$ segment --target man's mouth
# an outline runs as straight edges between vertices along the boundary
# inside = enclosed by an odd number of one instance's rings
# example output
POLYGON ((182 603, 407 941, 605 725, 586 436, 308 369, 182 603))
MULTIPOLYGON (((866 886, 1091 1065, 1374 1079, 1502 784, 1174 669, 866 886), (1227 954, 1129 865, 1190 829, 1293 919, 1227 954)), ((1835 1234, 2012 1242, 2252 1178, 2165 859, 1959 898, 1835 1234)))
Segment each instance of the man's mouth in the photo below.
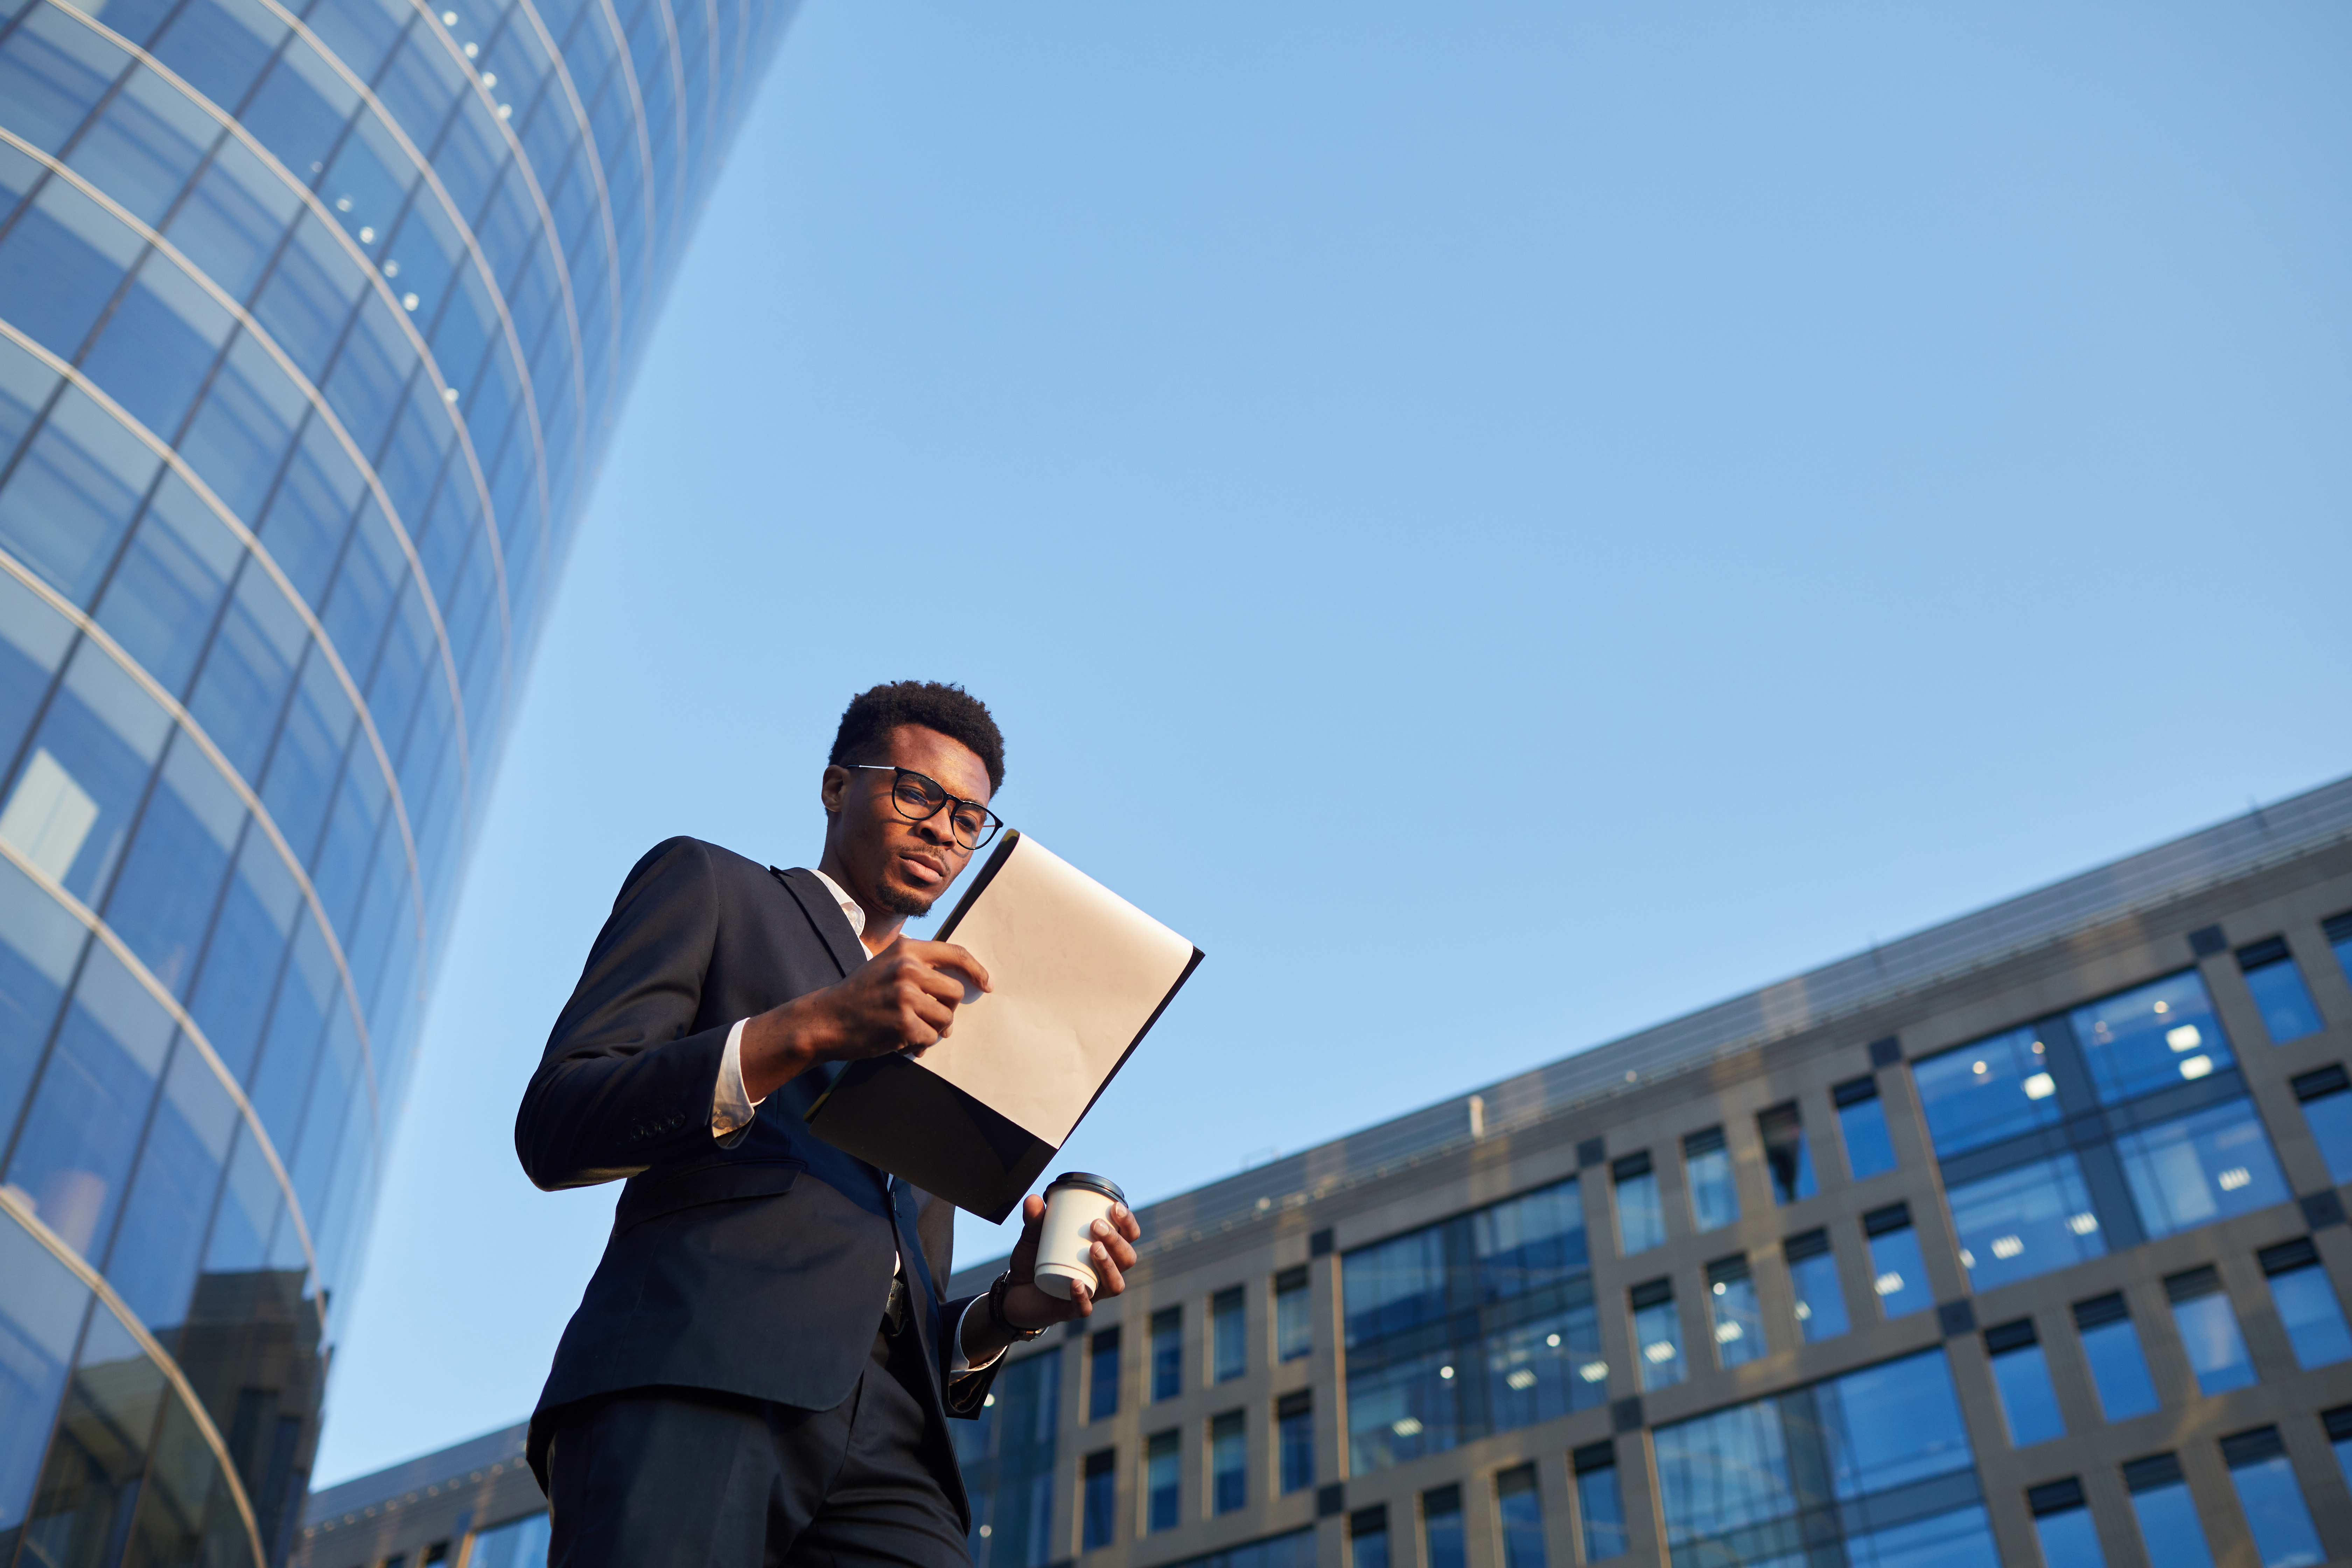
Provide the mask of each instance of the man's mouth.
POLYGON ((943 862, 929 856, 908 853, 901 856, 910 879, 924 886, 943 886, 948 879, 948 871, 943 862))

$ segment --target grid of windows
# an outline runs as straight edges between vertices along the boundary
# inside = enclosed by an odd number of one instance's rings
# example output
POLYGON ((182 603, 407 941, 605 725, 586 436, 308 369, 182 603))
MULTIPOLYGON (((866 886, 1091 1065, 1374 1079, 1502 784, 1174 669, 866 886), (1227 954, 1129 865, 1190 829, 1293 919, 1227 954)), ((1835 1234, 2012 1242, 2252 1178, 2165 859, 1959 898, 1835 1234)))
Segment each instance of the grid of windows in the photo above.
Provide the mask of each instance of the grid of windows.
POLYGON ((629 1, 552 9, 491 0, 446 9, 385 0, 16 0, 0 8, 0 1163, 1 1227, 50 1263, 0 1272, 0 1336, 41 1350, 11 1360, 10 1425, 36 1432, 91 1404, 96 1377, 157 1381, 158 1416, 113 1445, 105 1485, 89 1480, 71 1415, 55 1442, 0 1444, 0 1536, 127 1530, 148 1555, 231 1562, 275 1552, 310 1463, 323 1361, 366 1234, 390 1113, 403 1102, 428 961, 446 933, 464 846, 611 418, 702 193, 793 7, 789 0, 629 1), (171 1485, 138 1486, 149 1457, 183 1453, 171 1485), (95 1306, 74 1269, 86 1264, 115 1292, 95 1306))
POLYGON ((1063 1357, 1050 1352, 1013 1361, 1000 1371, 979 1420, 951 1422, 950 1428, 971 1506, 971 1529, 967 1541, 977 1568, 1039 1568, 1059 1556, 1054 1539, 1055 1466, 1063 1357))

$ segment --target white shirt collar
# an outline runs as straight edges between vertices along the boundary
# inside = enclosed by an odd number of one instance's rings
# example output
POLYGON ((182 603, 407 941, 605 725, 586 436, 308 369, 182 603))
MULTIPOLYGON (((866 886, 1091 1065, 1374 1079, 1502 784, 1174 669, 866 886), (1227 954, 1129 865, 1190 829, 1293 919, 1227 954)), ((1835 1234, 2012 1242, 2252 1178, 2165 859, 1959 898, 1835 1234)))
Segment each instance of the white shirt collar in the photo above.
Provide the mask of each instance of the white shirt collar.
POLYGON ((848 921, 855 935, 862 942, 866 918, 863 908, 836 883, 821 870, 812 868, 812 872, 838 904, 848 921))

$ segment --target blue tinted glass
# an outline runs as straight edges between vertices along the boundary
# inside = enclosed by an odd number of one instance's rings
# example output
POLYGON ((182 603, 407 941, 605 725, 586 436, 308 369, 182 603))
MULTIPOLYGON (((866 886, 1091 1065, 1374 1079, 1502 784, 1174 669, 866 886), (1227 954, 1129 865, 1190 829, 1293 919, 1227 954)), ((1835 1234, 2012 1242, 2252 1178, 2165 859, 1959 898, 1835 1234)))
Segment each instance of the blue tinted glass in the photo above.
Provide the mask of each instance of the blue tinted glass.
MULTIPOLYGON (((357 95, 304 40, 292 40, 238 112, 240 121, 290 170, 312 172, 331 149, 357 100, 357 95)), ((320 193, 331 204, 346 194, 330 186, 320 193)))
POLYGON ((152 46, 158 58, 216 104, 232 105, 239 102, 288 31, 257 0, 191 0, 152 46))
POLYGON ((1084 1478, 1082 1492, 1082 1550, 1094 1550, 1109 1544, 1113 1539, 1116 1474, 1106 1467, 1098 1471, 1090 1468, 1084 1478))
POLYGON ((1727 1368, 1764 1356, 1767 1345, 1752 1276, 1743 1276, 1737 1279, 1716 1281, 1709 1286, 1708 1304, 1717 1363, 1727 1368))
POLYGON ((1446 1503, 1424 1510, 1425 1568, 1467 1568, 1463 1516, 1458 1491, 1449 1491, 1446 1503))
POLYGON ((1212 1375, 1215 1382, 1223 1382, 1242 1376, 1246 1369, 1245 1302, 1241 1289, 1235 1289, 1220 1294, 1212 1303, 1212 1375))
POLYGON ((2151 1238, 2284 1202, 2291 1196, 2251 1101, 2240 1099, 2118 1138, 2116 1142, 2144 1228, 2151 1238))
POLYGON ((44 1419, 0 1422, 0 1526, 13 1531, 24 1521, 50 1430, 46 1415, 57 1408, 92 1293, 25 1227, 11 1221, 0 1224, 0 1277, 9 1280, 9 1289, 0 1300, 0 1342, 9 1344, 11 1353, 0 1359, 0 1409, 43 1412, 44 1419))
POLYGON ((2235 1061, 2199 973, 2188 971, 2074 1010, 2070 1019, 2101 1100, 2113 1103, 2203 1077, 2235 1061))
POLYGON ((1173 1398, 1182 1391, 1182 1337, 1181 1318, 1173 1313, 1156 1313, 1150 1327, 1150 1354, 1152 1397, 1155 1401, 1173 1398))
POLYGON ((1979 1292, 2104 1255, 2105 1244, 2074 1156, 2069 1152, 1950 1188, 1948 1194, 1963 1265, 1969 1269, 1971 1287, 1979 1292))
POLYGON ((167 438, 175 434, 234 324, 232 316, 176 264, 158 253, 150 255, 83 362, 81 369, 149 430, 167 438))
POLYGON ((248 296, 288 225, 299 210, 299 198, 243 144, 227 140, 215 150, 213 162, 164 231, 175 246, 231 296, 243 300, 248 296))
POLYGON ((1341 1268, 1347 1342, 1349 1347, 1436 1319, 1444 1314, 1446 1277, 1442 1227, 1433 1226, 1345 1255, 1341 1268))
POLYGON ((0 820, 9 820, 7 833, 35 865, 88 904, 97 902, 128 839, 133 813, 170 729, 170 721, 115 660, 86 640, 75 654, 18 774, 0 820))
POLYGON ((1472 1216, 1473 1247, 1477 1261, 1480 1298, 1485 1302, 1504 1300, 1559 1281, 1589 1264, 1579 1181, 1571 1179, 1483 1209, 1472 1216))
POLYGON ((1769 1398, 1658 1428, 1654 1435, 1655 1460, 1668 1546, 1678 1547, 1794 1513, 1798 1505, 1789 1466, 1788 1437, 1776 1402, 1769 1398))
POLYGON ((1116 1413, 1118 1402, 1118 1344, 1116 1336, 1097 1334, 1091 1342, 1089 1354, 1089 1420, 1099 1420, 1116 1413))
POLYGON ((272 276, 253 304, 253 313, 311 383, 318 384, 332 356, 353 303, 364 288, 364 279, 332 226, 311 212, 297 225, 292 242, 282 250, 272 276))
POLYGON ((1390 1568, 1387 1531, 1383 1529, 1353 1535, 1350 1543, 1350 1568, 1390 1568))
POLYGON ((1830 1458, 1832 1483, 1839 1499, 1853 1499, 1969 1467, 1972 1454, 1944 1353, 1937 1348, 1818 1384, 1815 1395, 1830 1458))
POLYGON ((1849 1568, 2002 1568, 1984 1508, 1972 1506, 1927 1519, 1847 1537, 1846 1552, 1849 1568))
POLYGON ((2261 1568, 2315 1568, 2326 1560, 2290 1463, 2283 1454, 2260 1462, 2232 1469, 2230 1474, 2249 1526, 2261 1568))
POLYGON ((1606 1399, 1608 1367, 1601 1352, 1597 1311, 1590 1301, 1544 1316, 1517 1328, 1487 1334, 1484 1340, 1488 1422, 1494 1431, 1529 1426, 1602 1403, 1606 1399))
POLYGON ((1914 1064, 1913 1072, 1936 1152, 1944 1158, 2057 1122, 2061 1114, 2044 1047, 2029 1026, 1914 1064))
POLYGON ((1886 1125, 1881 1100, 1874 1097, 1839 1108, 1838 1115, 1851 1177, 1858 1182, 1894 1169, 1897 1163, 1886 1125))
POLYGON ((2252 1384, 2257 1378, 2236 1319, 2226 1294, 2217 1292, 2172 1304, 2172 1313, 2188 1359, 2202 1392, 2209 1395, 2252 1384))
POLYGON ((2033 1521, 2045 1568, 2105 1568, 2105 1560, 2098 1540, 2095 1521, 2087 1508, 2076 1508, 2062 1513, 2041 1515, 2033 1521))
POLYGON ((2064 1425, 2049 1375, 2044 1352, 2037 1343, 1992 1356, 1991 1364, 2013 1446, 2023 1447, 2064 1435, 2064 1425))
POLYGON ((240 335, 233 343, 206 395, 178 444, 181 453, 233 513, 249 523, 256 518, 307 405, 301 394, 249 335, 240 335))
POLYGON ((1147 1531, 1157 1532, 1172 1529, 1180 1522, 1180 1449, 1178 1434, 1171 1432, 1154 1436, 1149 1443, 1146 1460, 1147 1531))
POLYGON ((2305 1102, 2302 1107, 2309 1127, 2335 1184, 2352 1182, 2352 1092, 2340 1091, 2305 1102))
POLYGON ((2131 1501, 2151 1568, 2212 1568, 2212 1560, 2197 1511, 2184 1482, 2131 1494, 2131 1501))
POLYGON ((144 1325, 159 1333, 185 1321, 205 1235, 237 1116, 233 1100, 199 1053, 184 1040, 172 1059, 155 1117, 143 1139, 124 1215, 106 1264, 107 1276, 144 1325))
POLYGON ((1457 1387, 1459 1381, 1450 1350, 1440 1349, 1377 1363, 1350 1356, 1348 1377, 1350 1473, 1359 1475, 1428 1454, 1449 1451, 1460 1442, 1457 1387))
POLYGON ((1775 1203, 1783 1206, 1812 1195, 1816 1190, 1815 1177, 1801 1124, 1792 1108, 1759 1117, 1759 1130, 1775 1203))
POLYGON ((1685 1158, 1686 1181, 1695 1231, 1705 1232, 1734 1223, 1738 1217, 1738 1205, 1727 1148, 1721 1148, 1685 1158))
POLYGON ((2282 1044, 2315 1033, 2325 1026, 2294 960, 2289 956, 2245 972, 2245 981, 2273 1043, 2282 1044))
POLYGON ((1665 1238, 1665 1229, 1655 1174, 1644 1174, 1614 1182, 1614 1202, 1618 1224, 1621 1253, 1630 1256, 1663 1244, 1665 1238))
POLYGON ((58 400, 0 494, 0 546, 4 546, 76 604, 86 604, 100 583, 162 461, 127 427, 78 389, 68 389, 58 400))
POLYGON ((551 1521, 549 1513, 543 1510, 501 1524, 475 1535, 465 1561, 474 1568, 546 1568, 551 1536, 551 1521))
POLYGON ((1833 1254, 1826 1253, 1789 1263, 1797 1318, 1803 1341, 1809 1343, 1832 1338, 1846 1332, 1850 1325, 1833 1254))
POLYGON ((0 297, 8 300, 9 321, 61 357, 72 361, 126 272, 143 251, 145 243, 89 197, 61 180, 46 184, 0 242, 0 297))
POLYGON ((1867 1238, 1873 1268, 1872 1288, 1879 1301, 1883 1317, 1891 1320, 1924 1310, 1931 1304, 1931 1293, 1915 1229, 1907 1227, 1867 1238))
POLYGON ((1279 1418, 1278 1438, 1281 1490, 1285 1495, 1314 1486, 1315 1472, 1312 1412, 1299 1412, 1279 1418))
POLYGON ((14 1126, 87 937, 87 928, 13 865, 0 861, 0 1113, 14 1126))
POLYGON ((1585 1562, 1596 1562, 1620 1555, 1628 1550, 1628 1532, 1616 1469, 1613 1466, 1578 1473, 1575 1478, 1580 1537, 1585 1562))
POLYGON ((52 153, 64 144, 126 63, 123 54, 77 21, 37 6, 0 48, 0 123, 52 153))
POLYGON ((1684 1382, 1688 1368, 1681 1342, 1679 1316, 1676 1304, 1670 1300, 1636 1310, 1633 1315, 1634 1349, 1641 1386, 1645 1390, 1671 1387, 1684 1382))
POLYGON ((2158 1403, 2133 1322, 2126 1318, 2081 1332, 2080 1339, 2105 1419, 2111 1423, 2131 1418, 2157 1409, 2158 1403))
POLYGON ((1532 1468, 1506 1472, 1497 1479, 1497 1512, 1503 1548, 1503 1568, 1546 1568, 1546 1550, 1539 1495, 1532 1468))
POLYGON ((1312 1349, 1312 1293, 1308 1285, 1303 1283, 1277 1291, 1276 1297, 1276 1326, 1277 1360, 1286 1362, 1308 1355, 1312 1349))
POLYGON ((222 130, 221 126, 181 91, 144 67, 137 68, 103 114, 74 147, 67 162, 143 222, 159 223, 222 130))
POLYGON ((165 475, 121 558, 96 611, 96 618, 157 681, 175 695, 184 693, 228 581, 244 547, 176 473, 165 475))
POLYGON ((2339 1301, 2324 1268, 2315 1265, 2269 1278, 2273 1300, 2301 1367, 2307 1370, 2352 1358, 2352 1330, 2348 1330, 2339 1301))
POLYGON ((1221 1514, 1240 1510, 1247 1502, 1246 1440, 1244 1419, 1238 1413, 1216 1419, 1212 1426, 1211 1458, 1213 1512, 1221 1514))

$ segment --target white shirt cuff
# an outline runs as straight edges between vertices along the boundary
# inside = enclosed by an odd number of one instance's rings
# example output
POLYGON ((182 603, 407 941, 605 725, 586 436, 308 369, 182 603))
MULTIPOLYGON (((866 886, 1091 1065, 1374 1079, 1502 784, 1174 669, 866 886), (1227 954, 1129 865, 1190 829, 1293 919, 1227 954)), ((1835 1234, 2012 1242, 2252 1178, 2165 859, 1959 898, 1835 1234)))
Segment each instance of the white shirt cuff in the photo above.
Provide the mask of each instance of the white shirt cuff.
POLYGON ((974 1363, 968 1360, 964 1345, 963 1330, 971 1311, 987 1300, 984 1296, 972 1298, 958 1319, 953 1342, 954 1350, 950 1367, 950 1375, 982 1370, 994 1363, 1003 1354, 1002 1349, 982 1363, 974 1363))
POLYGON ((730 1029, 722 1055, 713 1097, 710 1121, 711 1132, 722 1147, 730 1147, 740 1141, 753 1121, 758 1102, 748 1098, 741 1069, 741 1040, 749 1018, 737 1021, 730 1029))

